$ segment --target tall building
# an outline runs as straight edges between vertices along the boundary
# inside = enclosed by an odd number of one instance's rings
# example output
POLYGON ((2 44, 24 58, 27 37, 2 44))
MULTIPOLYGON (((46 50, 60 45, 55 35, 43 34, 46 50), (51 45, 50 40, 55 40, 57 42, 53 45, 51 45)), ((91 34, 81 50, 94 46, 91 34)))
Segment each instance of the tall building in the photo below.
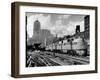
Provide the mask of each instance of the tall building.
POLYGON ((85 29, 83 30, 88 31, 89 30, 90 24, 89 15, 88 15, 84 17, 84 22, 85 28, 84 26, 85 29))
POLYGON ((39 21, 37 19, 34 23, 33 34, 34 35, 35 35, 39 34, 40 30, 40 26, 41 26, 39 21))
POLYGON ((51 33, 50 30, 46 29, 41 29, 41 24, 39 20, 34 20, 36 21, 32 24, 34 24, 33 27, 33 34, 32 38, 30 38, 28 42, 30 46, 31 43, 32 45, 35 44, 41 44, 41 47, 47 46, 45 45, 50 42, 54 37, 51 33))
POLYGON ((87 14, 84 18, 84 26, 85 36, 84 34, 85 39, 89 39, 90 37, 90 33, 89 35, 90 31, 90 16, 88 15, 87 14))

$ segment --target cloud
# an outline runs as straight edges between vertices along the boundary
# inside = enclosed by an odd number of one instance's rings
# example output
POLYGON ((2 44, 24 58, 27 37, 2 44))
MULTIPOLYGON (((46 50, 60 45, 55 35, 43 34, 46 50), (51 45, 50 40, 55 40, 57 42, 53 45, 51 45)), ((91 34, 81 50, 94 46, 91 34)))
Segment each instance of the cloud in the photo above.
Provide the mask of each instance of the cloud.
POLYGON ((63 15, 59 14, 61 15, 55 14, 44 14, 40 13, 42 14, 38 13, 40 14, 34 13, 27 13, 28 19, 28 23, 27 27, 28 33, 30 37, 33 35, 33 28, 34 26, 33 25, 35 20, 38 19, 40 21, 41 25, 41 29, 46 29, 50 30, 52 34, 58 34, 58 36, 60 36, 74 34, 75 32, 76 25, 80 25, 80 28, 82 32, 84 29, 84 16, 86 15, 68 15, 70 14, 66 15, 63 15))
POLYGON ((69 21, 76 22, 83 21, 84 20, 84 16, 86 15, 71 15, 68 19, 69 21))
POLYGON ((33 33, 34 24, 35 20, 39 19, 38 20, 40 21, 41 25, 41 29, 47 29, 51 26, 50 23, 50 16, 49 15, 45 17, 45 16, 42 15, 44 14, 34 14, 30 13, 32 14, 28 14, 28 21, 27 28, 29 36, 32 37, 33 33), (48 25, 49 25, 49 26, 48 27, 48 25))

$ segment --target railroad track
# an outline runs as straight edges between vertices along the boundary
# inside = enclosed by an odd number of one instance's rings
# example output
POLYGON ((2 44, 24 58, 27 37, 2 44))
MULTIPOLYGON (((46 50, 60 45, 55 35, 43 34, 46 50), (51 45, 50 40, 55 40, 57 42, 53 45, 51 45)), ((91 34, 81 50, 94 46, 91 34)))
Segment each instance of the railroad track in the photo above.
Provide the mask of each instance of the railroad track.
MULTIPOLYGON (((86 58, 85 59, 81 57, 74 57, 74 56, 64 55, 64 54, 60 54, 60 55, 59 54, 57 55, 57 53, 55 53, 56 54, 55 56, 60 58, 61 60, 66 60, 69 61, 69 63, 73 63, 73 64, 89 64, 89 58, 86 59, 86 58)), ((52 56, 52 54, 51 55, 49 54, 49 56, 52 56)), ((49 52, 48 52, 49 53, 49 52)))
MULTIPOLYGON (((35 54, 34 56, 34 54, 30 56, 28 60, 27 61, 28 67, 33 67, 38 66, 36 67, 41 66, 58 66, 62 65, 59 61, 56 61, 56 59, 54 59, 58 57, 60 61, 61 59, 62 63, 63 61, 68 62, 68 65, 72 65, 85 64, 89 64, 89 60, 84 59, 80 58, 67 55, 59 54, 56 53, 55 58, 53 58, 55 57, 51 54, 47 55, 49 54, 43 54, 45 55, 39 54, 35 54), (49 56, 50 56, 50 57, 49 58, 49 56), (51 58, 51 56, 52 56, 52 57, 51 58)), ((64 65, 66 64, 62 64, 64 65)), ((46 52, 45 51, 45 53, 46 53, 46 52)))
MULTIPOLYGON (((66 57, 62 56, 55 56, 57 57, 61 60, 63 61, 66 60, 67 61, 69 65, 73 65, 82 64, 88 64, 89 62, 90 61, 83 59, 85 60, 78 58, 77 58, 70 56, 64 56, 66 57)), ((52 63, 52 65, 58 64, 56 65, 61 65, 60 62, 58 62, 55 60, 51 58, 50 60, 46 55, 41 57, 44 58, 45 62, 46 60, 50 62, 48 63, 52 63)), ((51 65, 50 64, 50 66, 51 66, 51 65)))
POLYGON ((89 62, 89 61, 78 58, 73 57, 71 56, 67 56, 77 62, 85 64, 88 64, 89 62))
POLYGON ((53 61, 46 57, 39 55, 35 55, 34 57, 30 56, 27 62, 28 66, 29 67, 42 66, 57 66, 61 65, 53 61), (33 64, 33 65, 32 66, 32 64, 33 64))
POLYGON ((76 64, 89 64, 89 60, 84 59, 80 57, 78 58, 79 57, 75 57, 67 55, 64 56, 60 55, 56 55, 56 57, 58 57, 62 60, 69 60, 67 61, 72 62, 76 64))
POLYGON ((47 67, 48 66, 59 66, 60 64, 53 61, 47 57, 46 56, 38 55, 39 59, 45 63, 47 67))

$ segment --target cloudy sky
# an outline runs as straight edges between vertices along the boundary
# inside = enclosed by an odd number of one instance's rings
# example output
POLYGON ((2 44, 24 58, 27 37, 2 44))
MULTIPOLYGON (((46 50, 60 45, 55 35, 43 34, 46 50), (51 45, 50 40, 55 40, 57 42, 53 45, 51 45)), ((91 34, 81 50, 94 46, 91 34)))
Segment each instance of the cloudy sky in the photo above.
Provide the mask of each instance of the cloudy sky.
POLYGON ((41 25, 41 29, 46 29, 50 30, 51 34, 55 34, 54 35, 56 34, 61 37, 61 36, 66 35, 70 35, 75 33, 75 31, 76 25, 80 25, 80 31, 84 31, 84 16, 86 15, 73 15, 65 14, 67 15, 63 14, 65 15, 59 14, 50 14, 36 13, 32 13, 28 12, 26 13, 28 24, 27 25, 27 29, 29 37, 32 37, 33 33, 33 28, 34 28, 33 24, 34 26, 34 21, 38 19, 40 21, 41 25))

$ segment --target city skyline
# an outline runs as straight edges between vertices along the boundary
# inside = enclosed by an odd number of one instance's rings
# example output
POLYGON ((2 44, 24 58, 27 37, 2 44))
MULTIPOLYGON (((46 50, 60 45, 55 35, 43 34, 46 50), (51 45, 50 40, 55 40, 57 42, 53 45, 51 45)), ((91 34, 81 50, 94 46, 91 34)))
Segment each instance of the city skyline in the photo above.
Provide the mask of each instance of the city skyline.
POLYGON ((39 20, 41 29, 46 29, 50 31, 52 33, 50 34, 56 35, 57 33, 58 37, 62 37, 64 35, 71 35, 75 33, 75 31, 76 25, 80 25, 80 30, 81 32, 84 31, 84 16, 86 15, 75 15, 69 14, 71 15, 67 14, 66 15, 58 14, 60 15, 56 14, 49 14, 37 13, 39 14, 35 13, 32 13, 28 12, 27 14, 26 12, 27 20, 27 24, 28 22, 27 26, 27 30, 29 37, 32 37, 33 33, 34 23, 37 19, 39 20))

